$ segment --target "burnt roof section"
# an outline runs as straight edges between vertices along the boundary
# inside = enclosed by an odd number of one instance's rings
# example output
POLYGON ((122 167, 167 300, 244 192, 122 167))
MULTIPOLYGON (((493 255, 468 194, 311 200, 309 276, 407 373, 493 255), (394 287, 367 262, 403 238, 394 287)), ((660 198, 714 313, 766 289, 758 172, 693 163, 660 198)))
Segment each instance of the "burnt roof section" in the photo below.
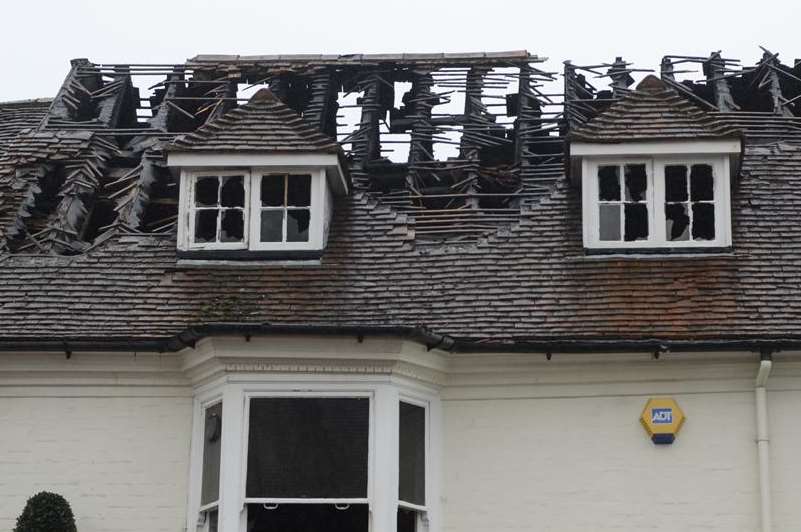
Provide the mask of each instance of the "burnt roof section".
POLYGON ((340 149, 337 143, 310 124, 306 123, 291 109, 276 98, 269 89, 260 89, 249 102, 204 125, 193 132, 176 138, 166 149, 175 152, 299 152, 303 153, 314 152, 339 153, 340 149))
POLYGON ((99 345, 117 338, 123 347, 147 339, 155 349, 185 329, 219 324, 276 330, 399 331, 423 326, 473 347, 554 349, 577 342, 598 346, 621 340, 647 346, 759 340, 798 345, 801 338, 801 274, 798 190, 801 186, 801 65, 785 66, 772 53, 751 67, 720 57, 665 57, 661 79, 680 98, 676 106, 695 105, 714 120, 745 132, 742 172, 732 189, 733 251, 712 256, 586 257, 582 244, 580 194, 564 176, 566 137, 628 95, 637 69, 622 60, 590 66, 564 65, 564 91, 554 87, 555 74, 539 69, 536 56, 520 53, 500 57, 436 54, 412 60, 410 55, 258 58, 207 58, 178 65, 101 65, 77 59, 48 111, 44 104, 26 118, 7 121, 0 173, 0 348, 43 340, 62 347, 80 338, 99 345), (275 265, 191 268, 176 258, 177 181, 164 162, 164 150, 175 137, 191 134, 247 103, 245 87, 267 86, 294 114, 343 146, 354 183, 352 197, 337 199, 328 244, 319 264, 290 270, 275 265), (677 65, 702 65, 702 78, 678 80, 677 65), (609 78, 609 89, 591 85, 587 75, 609 78), (396 142, 409 151, 400 157, 387 152, 396 142))
POLYGON ((632 141, 706 139, 739 136, 737 130, 705 112, 672 89, 655 76, 649 75, 634 90, 627 93, 607 109, 585 123, 571 130, 570 140, 606 143, 615 143, 632 141))

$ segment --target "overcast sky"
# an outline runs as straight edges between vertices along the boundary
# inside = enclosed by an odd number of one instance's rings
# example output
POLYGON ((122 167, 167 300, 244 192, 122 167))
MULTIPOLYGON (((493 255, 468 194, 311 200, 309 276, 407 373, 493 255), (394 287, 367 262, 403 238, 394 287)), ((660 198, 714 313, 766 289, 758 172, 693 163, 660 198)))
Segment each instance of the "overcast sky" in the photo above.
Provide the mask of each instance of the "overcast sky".
POLYGON ((300 0, 276 2, 268 0, 137 0, 126 2, 115 0, 4 1, 0 51, 3 67, 0 101, 55 95, 69 68, 69 58, 86 57, 95 62, 179 62, 199 53, 270 54, 279 53, 460 52, 522 50, 550 58, 549 69, 560 70, 562 60, 571 59, 580 65, 608 61, 620 54, 642 68, 656 68, 663 54, 707 55, 712 50, 722 50, 725 57, 737 57, 750 64, 761 56, 758 44, 777 52, 786 64, 801 56, 799 33, 801 2, 789 0, 728 1, 676 0, 669 2, 640 1, 428 0, 300 0))

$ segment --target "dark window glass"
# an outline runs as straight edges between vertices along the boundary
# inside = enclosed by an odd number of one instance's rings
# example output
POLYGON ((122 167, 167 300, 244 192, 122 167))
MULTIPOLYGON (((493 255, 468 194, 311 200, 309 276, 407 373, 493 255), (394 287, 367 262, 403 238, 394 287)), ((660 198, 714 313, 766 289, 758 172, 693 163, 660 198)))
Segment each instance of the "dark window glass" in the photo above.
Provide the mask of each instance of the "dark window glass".
POLYGON ((287 242, 307 242, 309 239, 309 233, 310 211, 307 209, 289 209, 287 212, 287 242))
POLYGON ((397 532, 416 532, 417 528, 417 523, 418 517, 416 512, 410 510, 399 508, 397 518, 397 532))
POLYGON ((222 404, 218 403, 207 408, 205 412, 204 429, 201 505, 209 504, 219 500, 220 469, 222 415, 222 404))
POLYGON ((244 226, 243 211, 238 209, 223 210, 222 212, 220 240, 222 242, 242 242, 244 235, 244 226))
POLYGON ((295 175, 288 177, 287 186, 287 205, 299 207, 302 206, 309 206, 311 202, 311 176, 307 175, 295 175))
POLYGON ((278 498, 362 498, 367 496, 368 441, 369 429, 369 400, 365 398, 253 398, 250 403, 246 496, 278 498))
POLYGON ((665 206, 667 239, 671 241, 685 241, 689 239, 689 225, 690 221, 687 209, 687 205, 683 203, 666 204, 665 206))
POLYGON ((625 241, 634 241, 647 239, 648 235, 648 212, 646 204, 625 204, 624 237, 625 241))
POLYGON ((399 443, 399 499, 406 502, 420 506, 425 505, 425 432, 426 428, 425 411, 423 407, 401 402, 400 406, 399 443))
POLYGON ((687 201, 687 167, 683 165, 669 165, 665 167, 665 200, 668 202, 683 202, 687 201))
POLYGON ((261 202, 263 206, 271 206, 275 207, 284 205, 284 186, 285 176, 281 175, 264 175, 261 180, 261 202))
POLYGON ((712 167, 706 164, 697 164, 692 166, 691 173, 691 187, 690 197, 692 201, 712 201, 714 198, 714 191, 712 167))
POLYGON ((195 212, 195 229, 194 242, 199 243, 216 242, 217 220, 218 211, 215 209, 208 209, 206 210, 200 210, 195 212))
POLYGON ((599 199, 602 201, 619 201, 621 198, 620 190, 619 167, 617 166, 599 166, 598 170, 599 188, 599 199))
POLYGON ((261 504, 249 504, 248 509, 247 532, 368 532, 368 506, 363 504, 353 505, 345 505, 338 508, 333 505, 303 504, 282 504, 273 509, 266 508, 261 504))
POLYGON ((640 202, 646 200, 647 180, 645 164, 625 165, 625 201, 640 202))
POLYGON ((694 203, 692 207, 693 216, 692 233, 693 240, 714 240, 715 236, 715 219, 714 204, 704 203, 694 203))
POLYGON ((209 532, 218 532, 218 510, 215 509, 208 512, 209 526, 208 528, 209 532))
POLYGON ((198 177, 196 181, 195 196, 195 204, 198 206, 217 206, 218 202, 218 194, 219 182, 217 177, 198 177))
POLYGON ((601 241, 619 241, 621 237, 621 206, 618 204, 611 205, 601 204, 599 207, 600 236, 599 237, 601 241))
POLYGON ((265 210, 261 212, 261 225, 260 242, 281 242, 283 238, 283 222, 284 210, 265 210))
POLYGON ((244 207, 245 195, 244 184, 244 180, 243 176, 232 176, 228 177, 224 177, 221 189, 221 205, 225 207, 244 207))

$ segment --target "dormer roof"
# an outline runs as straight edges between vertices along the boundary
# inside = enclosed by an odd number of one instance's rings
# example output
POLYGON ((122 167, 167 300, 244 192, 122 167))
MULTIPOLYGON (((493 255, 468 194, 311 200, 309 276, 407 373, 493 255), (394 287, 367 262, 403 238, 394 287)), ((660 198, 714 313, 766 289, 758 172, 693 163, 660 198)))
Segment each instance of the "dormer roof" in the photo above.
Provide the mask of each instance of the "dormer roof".
POLYGON ((341 150, 335 140, 325 135, 313 126, 307 123, 290 108, 275 97, 269 89, 262 89, 253 95, 248 103, 233 110, 190 133, 176 138, 166 149, 171 152, 223 152, 294 153, 337 153, 341 150))
POLYGON ((637 141, 715 139, 739 137, 739 132, 701 109, 680 95, 657 77, 649 75, 636 88, 586 123, 572 129, 569 137, 571 141, 599 143, 616 143, 637 141))

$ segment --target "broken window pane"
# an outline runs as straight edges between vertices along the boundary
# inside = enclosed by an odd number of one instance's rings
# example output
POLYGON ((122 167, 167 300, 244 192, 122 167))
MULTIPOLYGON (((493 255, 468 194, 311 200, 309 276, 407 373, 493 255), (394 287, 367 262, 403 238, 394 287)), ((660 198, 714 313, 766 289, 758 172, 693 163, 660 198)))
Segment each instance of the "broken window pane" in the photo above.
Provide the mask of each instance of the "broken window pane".
MULTIPOLYGON (((367 496, 368 447, 369 425, 369 399, 365 398, 255 398, 250 400, 246 493, 247 498, 363 498, 367 496)), ((317 530, 331 530, 325 527, 317 530)))
POLYGON ((420 406, 400 402, 399 445, 399 499, 409 503, 421 506, 425 505, 425 445, 426 409, 420 406))
POLYGON ((714 198, 714 188, 712 167, 707 164, 697 164, 692 166, 691 173, 691 192, 690 197, 692 201, 712 201, 714 198))
POLYGON ((714 204, 708 203, 694 203, 692 206, 693 221, 692 226, 692 236, 694 240, 714 240, 715 236, 715 219, 714 204))
POLYGON ((196 181, 195 194, 195 202, 196 206, 217 206, 218 202, 218 194, 219 182, 217 177, 198 177, 196 181))
POLYGON ((220 242, 242 242, 244 239, 244 226, 243 211, 238 209, 231 209, 222 211, 220 238, 220 242))
POLYGON ((221 205, 225 207, 244 207, 245 190, 244 187, 244 180, 243 176, 227 176, 229 177, 224 177, 221 189, 221 205))
POLYGON ((418 516, 416 512, 399 507, 397 517, 397 532, 416 532, 418 516))
POLYGON ((197 210, 195 214, 194 243, 202 243, 215 242, 216 240, 217 226, 217 219, 218 211, 214 209, 197 210))
POLYGON ((204 429, 202 474, 201 505, 206 505, 219 500, 221 441, 222 411, 222 402, 209 407, 205 411, 204 429))
POLYGON ((261 202, 263 206, 284 206, 284 186, 285 176, 281 175, 264 175, 261 180, 261 202))
POLYGON ((598 170, 599 188, 599 199, 602 201, 619 201, 621 197, 620 192, 619 166, 599 166, 598 170))
POLYGON ((626 201, 640 202, 646 200, 647 178, 645 164, 625 165, 625 197, 626 201))
POLYGON ((311 176, 307 175, 296 175, 294 176, 289 176, 287 184, 287 206, 309 206, 311 202, 311 176))
POLYGON ((261 223, 260 242, 281 242, 283 239, 283 222, 284 210, 263 210, 261 213, 261 223))
POLYGON ((684 165, 669 165, 665 167, 665 201, 670 202, 682 202, 687 201, 687 167, 684 165))
POLYGON ((310 212, 308 209, 287 209, 287 242, 307 242, 309 239, 309 234, 310 212))
POLYGON ((600 235, 599 238, 602 241, 619 241, 621 238, 620 230, 621 222, 621 206, 616 204, 612 205, 600 204, 599 209, 600 235))
POLYGON ((248 509, 248 515, 247 532, 368 532, 368 506, 363 504, 340 505, 338 509, 332 504, 281 504, 274 508, 260 504, 249 504, 248 509))
POLYGON ((683 203, 665 204, 666 228, 666 238, 670 241, 685 241, 689 239, 689 225, 690 221, 687 209, 687 205, 683 203))
POLYGON ((648 210, 646 204, 625 204, 624 237, 625 241, 629 241, 644 240, 648 238, 648 210))

